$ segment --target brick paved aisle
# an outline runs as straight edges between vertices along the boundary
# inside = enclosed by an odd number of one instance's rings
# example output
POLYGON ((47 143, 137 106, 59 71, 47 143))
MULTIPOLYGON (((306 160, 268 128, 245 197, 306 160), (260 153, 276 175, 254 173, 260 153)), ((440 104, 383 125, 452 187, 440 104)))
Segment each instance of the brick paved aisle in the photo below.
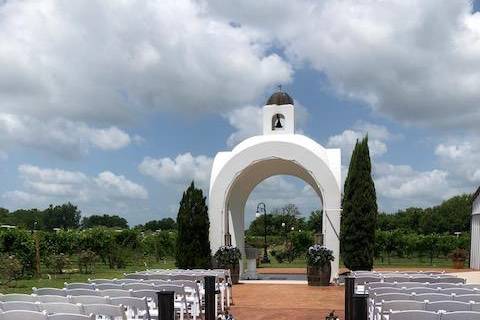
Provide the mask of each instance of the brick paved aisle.
POLYGON ((232 308, 232 313, 237 320, 247 320, 274 319, 279 320, 302 319, 324 319, 327 313, 333 310, 343 319, 344 315, 344 287, 310 287, 304 284, 240 284, 234 286, 234 290, 235 304, 232 308))

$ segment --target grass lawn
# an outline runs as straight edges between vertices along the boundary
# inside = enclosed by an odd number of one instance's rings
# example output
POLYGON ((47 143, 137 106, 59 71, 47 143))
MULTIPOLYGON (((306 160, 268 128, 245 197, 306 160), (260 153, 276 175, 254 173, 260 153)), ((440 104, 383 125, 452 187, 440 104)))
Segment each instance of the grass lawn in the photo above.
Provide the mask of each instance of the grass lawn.
POLYGON ((105 265, 101 263, 97 263, 95 267, 95 272, 90 274, 82 274, 78 273, 59 275, 49 275, 46 273, 42 274, 42 277, 18 280, 10 284, 10 286, 0 286, 0 293, 6 294, 7 293, 32 293, 32 287, 46 287, 63 288, 65 282, 86 282, 90 278, 122 278, 124 273, 144 270, 148 268, 160 268, 164 269, 169 268, 174 268, 174 259, 169 259, 161 262, 150 261, 145 265, 143 261, 139 261, 139 263, 132 263, 123 269, 110 269, 105 265))

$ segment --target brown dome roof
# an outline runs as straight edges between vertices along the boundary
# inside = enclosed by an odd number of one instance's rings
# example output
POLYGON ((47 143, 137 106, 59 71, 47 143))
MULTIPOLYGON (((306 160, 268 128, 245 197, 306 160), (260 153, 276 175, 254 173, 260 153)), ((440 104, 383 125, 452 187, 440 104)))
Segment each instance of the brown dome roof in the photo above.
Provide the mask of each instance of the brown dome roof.
POLYGON ((294 104, 293 100, 286 92, 279 90, 270 96, 270 97, 267 101, 266 105, 284 105, 289 104, 293 105, 294 104))

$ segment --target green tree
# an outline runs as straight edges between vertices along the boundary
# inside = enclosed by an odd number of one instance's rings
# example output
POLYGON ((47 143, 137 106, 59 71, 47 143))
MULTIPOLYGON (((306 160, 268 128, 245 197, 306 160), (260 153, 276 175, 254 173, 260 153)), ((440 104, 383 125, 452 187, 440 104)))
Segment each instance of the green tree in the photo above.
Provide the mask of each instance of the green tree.
POLYGON ((128 229, 128 223, 126 219, 117 215, 109 215, 105 214, 103 215, 93 215, 86 217, 82 218, 82 228, 91 228, 99 226, 105 226, 103 227, 113 228, 128 229))
POLYGON ((315 232, 322 232, 323 220, 323 211, 321 210, 315 210, 317 211, 312 211, 307 221, 307 228, 312 231, 315 232))
POLYGON ((80 223, 81 213, 76 206, 69 202, 59 206, 50 205, 44 212, 43 220, 43 224, 46 229, 51 230, 55 228, 70 229, 74 229, 78 228, 80 223))
POLYGON ((152 231, 163 230, 175 230, 177 227, 175 220, 169 217, 170 218, 164 218, 160 220, 156 220, 148 221, 145 225, 140 227, 141 229, 146 230, 152 231))
POLYGON ((373 266, 375 243, 375 235, 377 215, 377 207, 375 187, 371 174, 371 165, 368 144, 368 135, 360 142, 357 141, 351 159, 349 169, 344 188, 343 209, 341 223, 341 251, 343 260, 346 267, 352 270, 371 270, 373 266))
POLYGON ((206 200, 201 189, 196 189, 193 181, 189 188, 184 192, 181 200, 177 218, 177 222, 178 234, 176 252, 176 263, 177 267, 186 269, 201 268, 209 268, 211 264, 211 252, 209 238, 209 226, 208 209, 206 204, 206 200))

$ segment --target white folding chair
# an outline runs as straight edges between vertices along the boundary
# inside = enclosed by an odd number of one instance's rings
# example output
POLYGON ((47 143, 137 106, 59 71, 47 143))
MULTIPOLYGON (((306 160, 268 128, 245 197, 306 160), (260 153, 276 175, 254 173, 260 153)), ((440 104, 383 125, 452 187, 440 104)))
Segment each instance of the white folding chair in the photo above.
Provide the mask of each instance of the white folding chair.
POLYGON ((123 285, 123 289, 127 290, 131 290, 130 289, 135 291, 138 290, 149 290, 154 288, 152 284, 148 283, 128 283, 123 285))
POLYGON ((445 289, 441 289, 440 288, 439 293, 452 294, 460 295, 465 294, 474 294, 477 292, 473 289, 463 288, 447 288, 445 289))
POLYGON ((93 290, 95 289, 95 285, 90 283, 69 283, 65 282, 64 285, 65 289, 86 289, 93 290))
POLYGON ((47 295, 40 295, 42 296, 37 296, 35 297, 37 302, 44 303, 51 303, 55 302, 70 303, 70 299, 69 298, 65 296, 47 295))
POLYGON ((32 288, 33 294, 40 296, 41 295, 52 295, 65 296, 67 295, 66 290, 67 289, 49 288, 36 288, 34 287, 32 288))
POLYGON ((102 296, 71 296, 70 299, 72 303, 79 304, 108 304, 110 303, 109 298, 110 297, 102 296))
POLYGON ((62 303, 54 302, 52 303, 43 303, 39 305, 40 310, 44 311, 48 314, 64 313, 71 314, 83 314, 83 308, 80 304, 66 303, 62 303))
POLYGON ((417 310, 418 311, 403 311, 391 312, 389 315, 389 320, 440 320, 440 315, 436 313, 433 312, 417 310))
POLYGON ((58 314, 54 314, 48 315, 48 320, 95 320, 95 315, 89 315, 91 316, 78 314, 56 313, 58 314))
POLYGON ((31 302, 35 302, 36 301, 36 297, 31 295, 25 294, 5 294, 7 295, 0 294, 0 302, 17 301, 31 302))
POLYGON ((454 295, 453 300, 456 301, 470 302, 472 301, 476 303, 480 303, 480 294, 465 294, 463 295, 454 295))
POLYGON ((127 308, 127 315, 128 319, 150 319, 149 306, 148 308, 147 298, 125 297, 118 297, 110 299, 111 304, 116 305, 122 305, 127 308))
POLYGON ((108 289, 106 290, 101 290, 99 291, 99 295, 103 296, 107 296, 111 298, 116 297, 128 297, 132 296, 132 294, 133 290, 115 289, 108 289))
POLYGON ((37 303, 24 301, 10 301, 6 302, 0 302, 0 309, 4 311, 12 311, 16 310, 31 311, 39 312, 40 311, 39 306, 37 303))
POLYGON ((381 304, 381 308, 378 315, 381 315, 378 317, 373 316, 376 319, 383 319, 390 313, 394 311, 400 311, 425 310, 425 302, 422 302, 410 300, 394 300, 392 301, 383 301, 381 304))
POLYGON ((85 289, 67 289, 66 292, 68 296, 98 296, 99 294, 99 292, 95 290, 85 289))
POLYGON ((425 309, 427 311, 437 312, 441 310, 444 311, 448 312, 457 311, 471 311, 472 307, 470 303, 467 303, 459 301, 438 301, 434 302, 427 302, 425 309))
POLYGON ((416 287, 412 288, 406 289, 407 292, 412 293, 418 294, 433 293, 440 293, 438 289, 423 287, 416 287))
POLYGON ((34 311, 20 310, 14 310, 12 311, 8 311, 1 313, 0 319, 3 320, 47 320, 47 316, 45 313, 41 312, 34 311))
POLYGON ((112 319, 116 318, 120 318, 123 320, 127 320, 123 305, 122 306, 106 304, 89 304, 83 306, 86 314, 93 314, 97 316, 102 316, 111 317, 112 319))
POLYGON ((480 320, 480 312, 470 311, 458 311, 456 312, 448 312, 444 314, 442 314, 441 319, 444 320, 480 320))
POLYGON ((95 284, 95 289, 98 290, 102 290, 119 289, 123 289, 123 288, 122 284, 106 283, 102 283, 104 284, 95 284))
POLYGON ((427 301, 431 302, 442 301, 452 300, 453 298, 453 296, 452 295, 437 293, 427 293, 425 294, 416 294, 412 296, 412 299, 418 301, 427 301))

